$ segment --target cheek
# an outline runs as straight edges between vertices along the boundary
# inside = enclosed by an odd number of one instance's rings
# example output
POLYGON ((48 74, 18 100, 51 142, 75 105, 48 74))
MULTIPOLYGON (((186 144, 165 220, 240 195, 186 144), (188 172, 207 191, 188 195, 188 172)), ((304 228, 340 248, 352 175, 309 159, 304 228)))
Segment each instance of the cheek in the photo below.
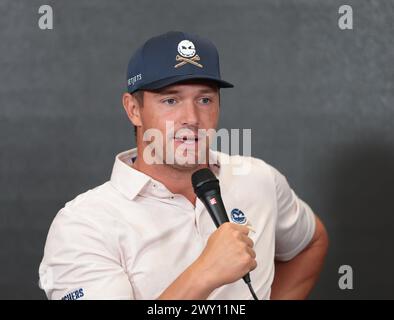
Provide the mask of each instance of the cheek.
POLYGON ((151 128, 156 128, 160 129, 160 124, 162 121, 162 116, 159 109, 155 106, 151 105, 147 105, 142 109, 141 116, 141 120, 143 125, 146 129, 151 128))
MULTIPOLYGON (((149 112, 145 112, 141 117, 144 132, 145 130, 152 129, 156 129, 160 131, 164 137, 171 134, 174 127, 176 127, 177 122, 177 118, 175 112, 167 112, 169 111, 157 108, 152 108, 149 112), (169 131, 167 133, 167 122, 169 131)), ((167 139, 164 139, 164 143, 165 141, 167 139)))
POLYGON ((202 125, 207 128, 216 128, 216 127, 218 123, 219 113, 219 109, 217 108, 213 108, 208 111, 210 112, 202 112, 200 117, 202 125))

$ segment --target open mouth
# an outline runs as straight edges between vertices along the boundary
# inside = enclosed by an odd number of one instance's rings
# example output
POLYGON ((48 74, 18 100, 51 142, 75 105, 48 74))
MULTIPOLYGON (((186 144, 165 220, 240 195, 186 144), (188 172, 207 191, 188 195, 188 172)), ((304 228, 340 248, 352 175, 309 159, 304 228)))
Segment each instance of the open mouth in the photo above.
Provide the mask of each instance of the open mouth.
POLYGON ((181 137, 175 137, 174 140, 181 143, 190 144, 190 145, 193 144, 198 143, 199 138, 196 136, 185 136, 181 137))

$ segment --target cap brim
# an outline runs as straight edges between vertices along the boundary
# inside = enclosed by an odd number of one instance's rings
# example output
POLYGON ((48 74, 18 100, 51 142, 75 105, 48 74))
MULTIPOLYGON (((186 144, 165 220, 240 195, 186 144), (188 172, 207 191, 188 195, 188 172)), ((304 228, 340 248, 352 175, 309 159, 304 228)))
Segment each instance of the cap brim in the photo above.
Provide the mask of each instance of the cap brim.
POLYGON ((137 90, 153 90, 160 89, 167 86, 188 80, 208 80, 217 83, 218 87, 221 88, 230 88, 234 87, 234 85, 230 83, 213 76, 201 75, 202 76, 196 75, 184 75, 180 76, 176 76, 164 79, 159 80, 148 84, 147 85, 143 85, 137 90))

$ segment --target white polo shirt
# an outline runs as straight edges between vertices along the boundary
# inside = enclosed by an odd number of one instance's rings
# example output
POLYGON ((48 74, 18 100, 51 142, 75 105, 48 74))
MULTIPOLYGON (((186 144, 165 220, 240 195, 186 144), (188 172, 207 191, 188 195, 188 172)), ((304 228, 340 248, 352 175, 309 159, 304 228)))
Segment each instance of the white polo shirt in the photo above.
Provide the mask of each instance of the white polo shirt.
MULTIPOLYGON (((155 299, 191 264, 196 260, 203 250, 209 236, 217 229, 201 201, 197 199, 195 208, 183 195, 171 193, 164 185, 130 166, 136 155, 136 149, 123 152, 116 156, 111 180, 78 196, 59 211, 50 228, 40 269, 40 285, 45 291, 49 299, 155 299)), ((298 197, 290 187, 285 177, 270 165, 259 159, 228 155, 212 151, 211 155, 218 159, 218 165, 211 167, 220 181, 222 197, 230 220, 233 209, 241 210, 256 232, 248 235, 253 241, 256 254, 257 268, 250 273, 253 287, 259 299, 269 299, 274 273, 274 259, 285 261, 293 258, 305 248, 312 238, 315 228, 315 217, 309 206, 298 197), (235 167, 247 161, 250 166, 249 174, 235 174, 235 167)), ((218 288, 209 295, 208 299, 253 299, 247 286, 242 279, 218 288)))

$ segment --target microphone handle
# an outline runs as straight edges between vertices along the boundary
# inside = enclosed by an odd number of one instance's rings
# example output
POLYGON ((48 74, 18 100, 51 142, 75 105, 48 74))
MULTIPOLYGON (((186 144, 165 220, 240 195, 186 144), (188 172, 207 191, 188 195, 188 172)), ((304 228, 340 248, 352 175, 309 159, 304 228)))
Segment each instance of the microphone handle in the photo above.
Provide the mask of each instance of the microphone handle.
MULTIPOLYGON (((216 191, 206 192, 206 194, 200 198, 204 205, 207 209, 217 228, 222 224, 229 221, 220 193, 216 191)), ((249 272, 243 278, 244 282, 247 284, 251 282, 249 272)))
POLYGON ((222 223, 229 222, 229 221, 220 193, 216 191, 207 191, 200 199, 203 203, 205 207, 208 211, 217 228, 219 228, 222 223))

